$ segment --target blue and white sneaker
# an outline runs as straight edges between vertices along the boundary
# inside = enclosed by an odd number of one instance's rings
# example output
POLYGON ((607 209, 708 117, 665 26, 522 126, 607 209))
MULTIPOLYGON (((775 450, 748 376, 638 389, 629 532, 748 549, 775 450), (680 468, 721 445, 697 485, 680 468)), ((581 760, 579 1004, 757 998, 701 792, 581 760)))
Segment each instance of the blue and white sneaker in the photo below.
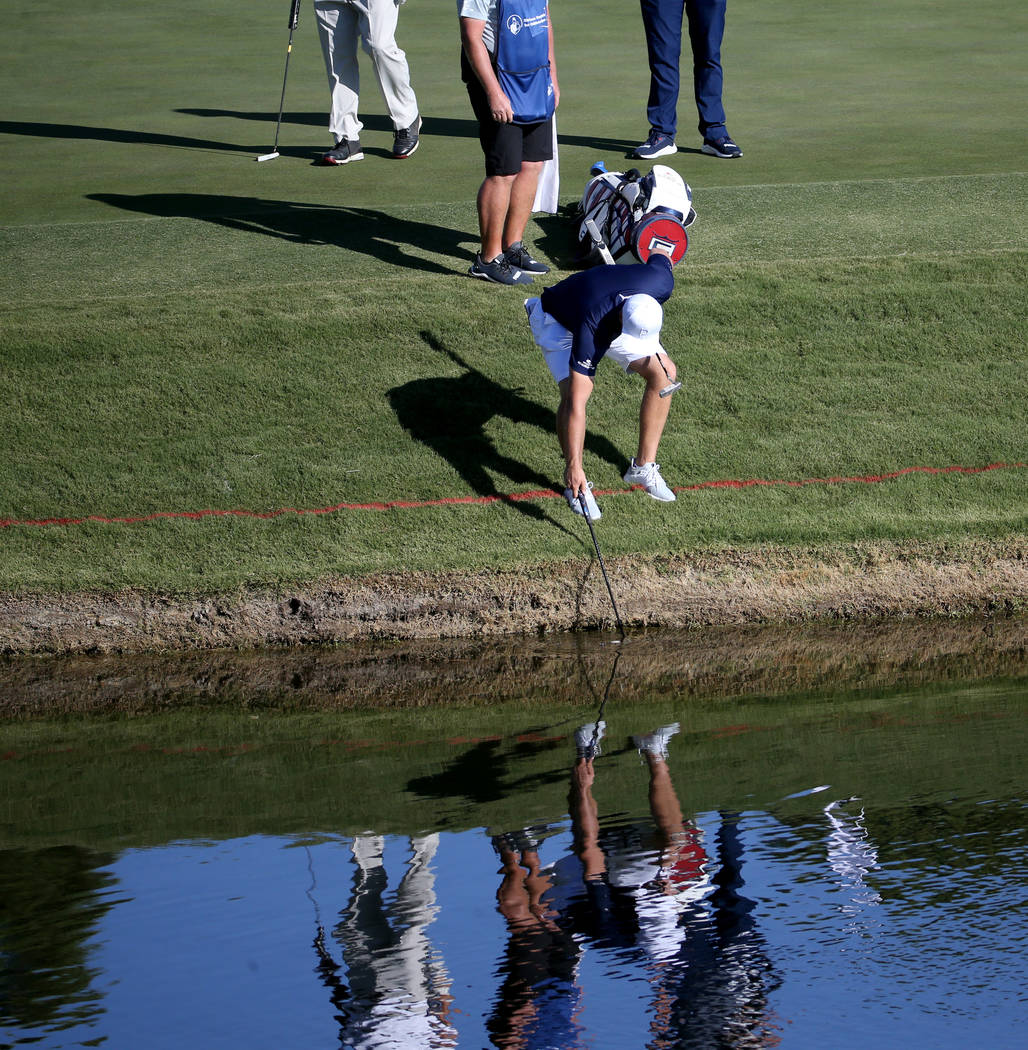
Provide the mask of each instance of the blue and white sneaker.
MULTIPOLYGON (((598 521, 602 515, 599 507, 592 493, 593 486, 592 482, 587 482, 587 487, 584 494, 589 517, 593 521, 598 521)), ((580 499, 572 493, 571 488, 565 488, 564 494, 569 506, 574 513, 584 516, 580 499)))
POLYGON ((510 245, 503 253, 504 257, 512 268, 533 274, 544 274, 549 272, 550 268, 544 263, 533 258, 521 240, 510 245))
POLYGON ((512 266, 505 255, 500 255, 491 261, 487 261, 482 258, 481 254, 477 254, 474 262, 468 271, 469 275, 495 283, 509 285, 533 283, 534 279, 530 274, 512 266))
POLYGON ((639 146, 634 151, 633 156, 642 159, 652 159, 677 153, 677 146, 673 138, 652 128, 647 141, 639 146))
POLYGON ((743 154, 742 150, 728 135, 714 139, 705 138, 700 152, 724 159, 742 158, 743 154))

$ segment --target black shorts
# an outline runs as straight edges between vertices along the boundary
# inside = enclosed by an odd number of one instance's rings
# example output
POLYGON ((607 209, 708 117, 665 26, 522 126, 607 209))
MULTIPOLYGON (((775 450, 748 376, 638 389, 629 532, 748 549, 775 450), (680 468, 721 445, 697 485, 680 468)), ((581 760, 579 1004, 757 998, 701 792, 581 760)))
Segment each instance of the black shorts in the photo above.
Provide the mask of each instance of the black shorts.
POLYGON ((552 118, 540 123, 527 125, 515 124, 499 124, 492 117, 486 94, 462 48, 461 53, 461 74, 466 86, 473 111, 479 123, 479 138, 485 158, 486 176, 515 175, 520 172, 523 161, 542 162, 553 158, 553 139, 552 118))

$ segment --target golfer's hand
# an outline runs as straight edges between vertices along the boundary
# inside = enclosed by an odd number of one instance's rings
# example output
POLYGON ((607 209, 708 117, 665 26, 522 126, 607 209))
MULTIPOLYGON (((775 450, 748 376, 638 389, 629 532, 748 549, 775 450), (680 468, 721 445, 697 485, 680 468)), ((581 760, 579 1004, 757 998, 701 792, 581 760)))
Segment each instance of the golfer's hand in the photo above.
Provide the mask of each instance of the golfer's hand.
POLYGON ((593 759, 589 758, 578 761, 573 770, 573 777, 575 785, 581 789, 591 788, 595 780, 595 773, 593 759))
POLYGON ((508 97, 501 91, 497 90, 496 92, 490 93, 488 100, 492 118, 499 124, 510 124, 513 120, 513 113, 512 106, 508 97))
POLYGON ((583 470, 580 466, 568 465, 565 471, 565 484, 566 488, 570 488, 574 497, 576 498, 587 490, 587 480, 583 470))

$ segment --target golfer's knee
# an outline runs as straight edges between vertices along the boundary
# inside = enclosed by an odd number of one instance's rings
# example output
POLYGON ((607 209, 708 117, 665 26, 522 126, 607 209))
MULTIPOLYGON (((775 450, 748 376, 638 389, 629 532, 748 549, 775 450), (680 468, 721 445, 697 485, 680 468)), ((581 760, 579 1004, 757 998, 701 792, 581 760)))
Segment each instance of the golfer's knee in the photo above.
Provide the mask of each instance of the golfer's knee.
POLYGON ((648 388, 659 390, 664 388, 670 382, 675 382, 677 375, 677 370, 670 358, 662 355, 659 361, 656 356, 649 356, 638 370, 646 382, 648 388))

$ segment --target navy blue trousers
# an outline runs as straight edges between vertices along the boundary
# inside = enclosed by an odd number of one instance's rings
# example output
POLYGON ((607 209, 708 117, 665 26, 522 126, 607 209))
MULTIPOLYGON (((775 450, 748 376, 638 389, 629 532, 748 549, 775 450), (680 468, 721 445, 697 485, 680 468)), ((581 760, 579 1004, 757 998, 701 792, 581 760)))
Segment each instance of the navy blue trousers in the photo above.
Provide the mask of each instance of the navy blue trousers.
POLYGON ((647 114, 651 128, 673 137, 677 130, 677 107, 680 85, 679 70, 682 40, 683 20, 687 18, 693 61, 694 90, 699 120, 698 129, 703 137, 716 139, 727 134, 722 100, 723 74, 720 58, 721 43, 724 35, 727 0, 640 0, 651 75, 647 114))

